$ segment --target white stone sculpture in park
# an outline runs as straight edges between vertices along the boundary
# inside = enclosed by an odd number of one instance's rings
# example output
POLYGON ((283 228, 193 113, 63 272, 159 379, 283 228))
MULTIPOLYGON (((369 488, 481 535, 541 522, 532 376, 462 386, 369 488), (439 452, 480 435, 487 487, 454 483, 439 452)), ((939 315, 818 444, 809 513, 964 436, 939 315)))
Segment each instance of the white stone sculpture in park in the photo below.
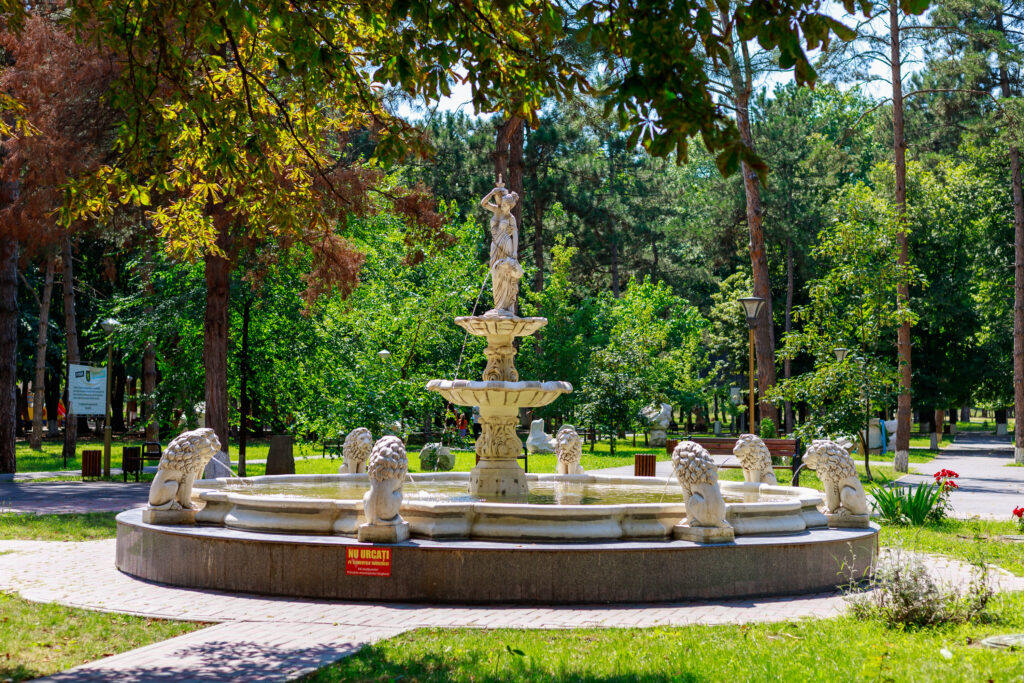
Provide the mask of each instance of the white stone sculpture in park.
POLYGON ((719 486, 716 464, 706 449, 693 441, 682 441, 673 449, 672 460, 674 473, 683 490, 687 516, 685 521, 674 528, 675 537, 703 543, 728 542, 734 540, 734 531, 726 517, 726 505, 719 486))
POLYGON ((524 272, 518 261, 518 230, 515 217, 511 213, 519 199, 518 194, 506 189, 500 175, 497 184, 481 201, 481 206, 492 213, 490 221, 491 242, 490 253, 490 263, 493 291, 494 307, 484 315, 513 316, 520 281, 524 272))
POLYGON ((401 439, 394 436, 384 436, 375 443, 367 463, 367 472, 370 482, 370 490, 363 496, 363 509, 367 522, 358 527, 358 541, 363 542, 388 543, 398 543, 409 539, 409 525, 399 514, 402 501, 402 485, 408 473, 408 462, 405 447, 401 439))
POLYGON ((660 406, 651 406, 643 410, 641 414, 651 423, 649 433, 648 444, 651 446, 663 446, 666 444, 667 432, 673 416, 673 410, 671 405, 667 403, 661 403, 660 406))
POLYGON ((770 452, 763 440, 755 434, 741 434, 734 445, 733 454, 739 459, 744 475, 745 481, 777 485, 777 480, 773 470, 770 452))
POLYGON ((152 524, 194 524, 196 511, 191 500, 193 482, 215 454, 220 451, 221 444, 214 430, 208 427, 182 433, 171 441, 162 454, 155 477, 150 488, 148 506, 143 512, 143 521, 152 524))
POLYGON ((366 463, 374 444, 371 433, 366 427, 360 427, 349 432, 344 442, 342 451, 343 463, 339 469, 340 474, 366 473, 366 463))
POLYGON ((582 456, 582 439, 572 425, 564 425, 558 431, 556 436, 557 448, 557 457, 556 474, 581 475, 585 472, 580 463, 582 456))
POLYGON ((525 443, 528 453, 532 454, 537 453, 556 453, 556 439, 544 432, 544 419, 532 420, 530 433, 525 443))
POLYGON ((802 461, 810 468, 815 470, 825 489, 825 514, 831 527, 848 527, 865 528, 869 526, 870 509, 853 460, 847 449, 835 441, 825 439, 813 441, 808 447, 802 461))

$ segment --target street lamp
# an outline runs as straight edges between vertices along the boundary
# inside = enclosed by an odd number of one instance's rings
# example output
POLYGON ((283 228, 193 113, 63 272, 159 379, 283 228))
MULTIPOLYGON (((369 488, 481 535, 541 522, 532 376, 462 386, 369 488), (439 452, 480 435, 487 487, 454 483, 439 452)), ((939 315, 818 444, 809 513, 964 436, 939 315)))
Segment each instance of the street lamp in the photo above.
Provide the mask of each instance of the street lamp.
POLYGON ((106 400, 104 434, 104 454, 103 474, 106 479, 111 476, 111 443, 112 439, 111 420, 112 407, 111 402, 112 356, 112 342, 113 336, 122 325, 119 321, 109 317, 100 322, 100 326, 106 334, 108 341, 108 352, 106 368, 106 400))
POLYGON ((754 329, 758 322, 759 315, 765 300, 758 297, 745 297, 738 300, 743 307, 749 328, 749 416, 748 425, 750 433, 754 433, 755 399, 755 386, 754 381, 755 367, 754 344, 754 329))
POLYGON ((391 356, 391 352, 383 348, 377 355, 382 362, 387 361, 391 356))
POLYGON ((844 361, 847 356, 849 352, 849 349, 841 347, 833 349, 837 361, 841 362, 844 361))

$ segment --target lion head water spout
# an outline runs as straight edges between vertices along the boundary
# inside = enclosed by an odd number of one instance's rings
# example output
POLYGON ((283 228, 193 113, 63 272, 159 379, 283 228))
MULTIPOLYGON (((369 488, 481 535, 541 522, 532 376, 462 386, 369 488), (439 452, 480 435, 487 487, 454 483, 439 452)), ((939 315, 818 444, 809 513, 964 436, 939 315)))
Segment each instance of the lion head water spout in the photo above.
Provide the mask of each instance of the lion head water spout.
POLYGON ((516 350, 512 343, 516 337, 531 335, 547 324, 547 319, 539 317, 522 318, 515 315, 514 306, 523 270, 517 260, 518 230, 511 210, 520 197, 505 189, 499 177, 498 185, 482 200, 482 206, 493 213, 490 223, 492 239, 490 256, 494 306, 483 315, 456 318, 455 322, 470 334, 485 337, 487 364, 481 381, 451 380, 432 380, 427 385, 427 390, 436 391, 456 405, 479 406, 481 431, 475 447, 479 462, 470 475, 469 494, 524 501, 529 492, 524 471, 515 460, 523 447, 516 431, 519 408, 546 406, 560 395, 572 391, 571 383, 556 381, 520 381, 514 362, 516 350))

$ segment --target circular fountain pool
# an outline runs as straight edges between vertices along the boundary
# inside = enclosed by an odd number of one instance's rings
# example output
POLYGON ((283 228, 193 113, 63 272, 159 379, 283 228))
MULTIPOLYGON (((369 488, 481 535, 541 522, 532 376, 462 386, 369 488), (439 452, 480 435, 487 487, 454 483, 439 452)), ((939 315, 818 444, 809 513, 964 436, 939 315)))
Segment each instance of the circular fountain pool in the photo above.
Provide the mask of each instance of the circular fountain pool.
MULTIPOLYGON (((511 502, 470 495, 468 473, 413 474, 406 483, 401 515, 409 524, 412 537, 427 539, 477 539, 543 542, 670 539, 687 512, 680 488, 672 482, 650 478, 585 475, 527 475, 530 493, 525 501, 511 502)), ((197 523, 250 531, 353 536, 364 521, 362 496, 370 486, 365 474, 340 475, 299 475, 220 479, 197 482, 196 494, 205 507, 195 516, 197 523)), ((737 535, 794 533, 827 526, 827 519, 817 510, 822 501, 820 493, 812 489, 741 482, 721 482, 721 488, 727 503, 727 516, 737 535)))

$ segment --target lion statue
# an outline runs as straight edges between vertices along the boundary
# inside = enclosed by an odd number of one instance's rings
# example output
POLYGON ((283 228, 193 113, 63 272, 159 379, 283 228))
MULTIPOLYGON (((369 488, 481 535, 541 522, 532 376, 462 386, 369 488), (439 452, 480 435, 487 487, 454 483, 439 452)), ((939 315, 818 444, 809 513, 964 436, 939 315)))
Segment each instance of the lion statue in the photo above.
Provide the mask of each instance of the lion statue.
POLYGON ((371 432, 366 427, 360 427, 351 431, 347 436, 343 445, 343 463, 339 469, 340 474, 366 473, 366 463, 374 444, 371 432))
POLYGON ((194 481, 207 464, 222 447, 214 430, 209 428, 201 428, 196 430, 184 432, 172 440, 162 454, 155 477, 151 485, 149 495, 149 508, 155 510, 193 510, 191 499, 192 486, 194 481))
POLYGON ((555 438, 557 459, 556 474, 583 475, 584 471, 580 463, 582 455, 582 442, 581 438, 572 425, 563 425, 558 431, 555 438))
POLYGON ((672 455, 673 470, 683 490, 686 507, 688 524, 693 527, 707 527, 730 528, 726 518, 726 506, 719 487, 716 464, 706 449, 693 441, 682 441, 675 448, 672 455))
POLYGON ((825 439, 813 441, 808 447, 802 461, 810 468, 816 470, 819 478, 824 485, 825 495, 826 514, 845 516, 869 514, 869 508, 864 490, 852 459, 848 451, 835 441, 825 439))
POLYGON ((777 485, 777 480, 773 470, 770 452, 762 439, 754 434, 741 434, 738 438, 732 452, 739 460, 743 470, 745 481, 777 485))
POLYGON ((402 486, 408 472, 408 461, 405 447, 401 439, 395 436, 384 436, 373 445, 367 464, 367 472, 370 482, 370 489, 364 496, 364 513, 370 525, 382 525, 394 524, 402 521, 399 512, 402 500, 402 486))

